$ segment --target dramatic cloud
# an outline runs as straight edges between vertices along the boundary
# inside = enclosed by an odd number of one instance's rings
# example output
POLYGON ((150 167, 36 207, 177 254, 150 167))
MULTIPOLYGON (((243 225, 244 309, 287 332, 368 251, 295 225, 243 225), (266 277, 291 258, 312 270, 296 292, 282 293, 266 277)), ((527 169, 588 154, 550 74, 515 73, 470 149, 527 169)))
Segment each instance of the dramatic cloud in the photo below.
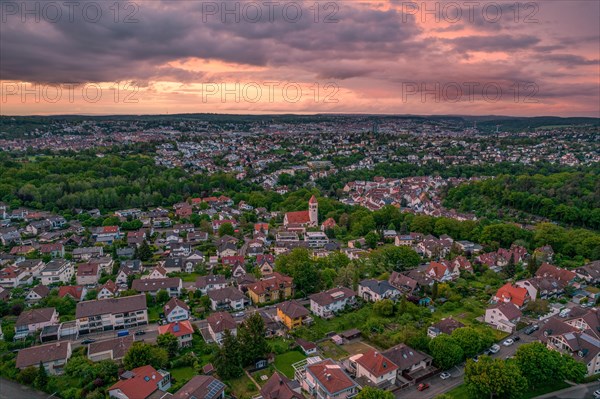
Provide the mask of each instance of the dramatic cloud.
POLYGON ((0 32, 0 78, 3 83, 2 109, 8 113, 152 113, 174 108, 187 112, 371 112, 450 113, 456 102, 405 95, 406 87, 423 89, 477 84, 473 94, 481 97, 490 86, 500 87, 504 95, 500 101, 473 101, 471 110, 457 109, 454 113, 504 113, 527 115, 552 112, 562 115, 599 115, 599 2, 480 2, 419 2, 334 2, 190 1, 174 0, 120 1, 118 11, 113 2, 81 1, 74 10, 65 1, 2 2, 0 32), (103 101, 47 102, 24 101, 13 84, 106 84, 125 81, 136 82, 139 102, 123 104, 103 101), (314 91, 314 85, 334 84, 338 89, 336 102, 300 100, 290 102, 282 92, 272 101, 233 101, 214 94, 218 101, 206 102, 206 90, 216 84, 259 84, 276 81, 282 87, 292 83, 314 91), (507 94, 522 86, 535 87, 535 103, 521 103, 507 94))

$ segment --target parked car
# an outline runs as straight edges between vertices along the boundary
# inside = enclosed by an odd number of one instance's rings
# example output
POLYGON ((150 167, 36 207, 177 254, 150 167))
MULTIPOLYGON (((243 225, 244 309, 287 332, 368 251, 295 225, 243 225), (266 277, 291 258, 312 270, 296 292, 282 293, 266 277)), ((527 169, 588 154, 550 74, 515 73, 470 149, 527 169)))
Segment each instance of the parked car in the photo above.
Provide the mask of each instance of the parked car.
POLYGON ((497 353, 500 349, 500 346, 498 344, 494 344, 490 347, 489 351, 493 354, 497 353))
POLYGON ((594 399, 600 399, 600 390, 596 390, 593 394, 594 395, 594 399))
POLYGON ((144 330, 138 330, 140 331, 136 331, 134 335, 137 336, 145 335, 146 333, 146 331, 144 330))
POLYGON ((479 358, 479 356, 477 355, 472 358, 472 359, 474 362, 478 362, 479 358))
POLYGON ((525 329, 524 332, 525 334, 529 335, 531 334, 539 329, 539 327, 536 323, 535 325, 530 326, 525 329))
POLYGON ((444 380, 450 378, 451 376, 452 375, 448 372, 444 372, 440 374, 440 378, 444 380))
POLYGON ((96 340, 94 339, 87 338, 89 339, 85 339, 81 341, 81 345, 82 344, 86 345, 89 344, 96 342, 96 340))
POLYGON ((431 386, 427 383, 422 383, 418 385, 417 390, 419 391, 423 391, 429 388, 431 386))
POLYGON ((485 355, 489 355, 488 356, 492 354, 491 349, 489 348, 485 350, 484 350, 483 354, 485 355))
POLYGON ((518 341, 521 339, 519 336, 515 336, 514 338, 513 336, 513 341, 517 342, 518 341))
POLYGON ((510 339, 505 340, 503 343, 504 346, 512 346, 510 345, 514 344, 514 340, 509 338, 510 339))

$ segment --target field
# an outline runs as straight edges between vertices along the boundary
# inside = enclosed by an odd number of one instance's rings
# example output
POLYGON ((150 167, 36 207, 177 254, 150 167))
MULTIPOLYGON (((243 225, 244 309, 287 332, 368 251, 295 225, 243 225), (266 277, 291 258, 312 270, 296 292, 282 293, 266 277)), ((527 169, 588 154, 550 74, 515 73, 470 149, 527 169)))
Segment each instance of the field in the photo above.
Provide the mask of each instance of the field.
POLYGON ((321 352, 324 358, 330 358, 336 360, 338 360, 349 356, 349 352, 348 352, 341 346, 336 345, 335 343, 329 340, 327 340, 318 344, 319 349, 321 352))
MULTIPOLYGON (((553 384, 533 390, 529 390, 523 395, 522 399, 531 399, 536 397, 542 395, 559 390, 566 388, 570 386, 566 382, 559 381, 553 384)), ((446 393, 450 397, 453 399, 477 399, 470 395, 465 384, 461 384, 456 388, 446 393)))

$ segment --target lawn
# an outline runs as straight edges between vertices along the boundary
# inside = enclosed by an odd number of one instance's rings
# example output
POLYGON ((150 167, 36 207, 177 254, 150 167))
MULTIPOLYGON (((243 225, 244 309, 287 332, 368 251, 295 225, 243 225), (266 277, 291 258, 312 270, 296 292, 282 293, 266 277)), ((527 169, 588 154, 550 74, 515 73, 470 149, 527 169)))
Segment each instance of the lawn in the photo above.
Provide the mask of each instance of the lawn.
POLYGON ((292 364, 300 361, 306 358, 304 354, 298 351, 291 351, 280 355, 276 355, 274 364, 276 369, 284 374, 289 378, 294 378, 294 370, 292 364))
POLYGON ((171 376, 176 380, 178 384, 185 383, 191 379, 193 377, 198 374, 192 367, 182 367, 180 368, 170 369, 171 376))
POLYGON ((258 389, 245 373, 239 378, 233 380, 229 380, 226 382, 232 392, 237 398, 242 399, 249 399, 258 393, 258 389))
POLYGON ((318 346, 323 355, 324 358, 330 358, 336 360, 343 358, 349 355, 349 354, 345 349, 329 340, 321 342, 318 346))

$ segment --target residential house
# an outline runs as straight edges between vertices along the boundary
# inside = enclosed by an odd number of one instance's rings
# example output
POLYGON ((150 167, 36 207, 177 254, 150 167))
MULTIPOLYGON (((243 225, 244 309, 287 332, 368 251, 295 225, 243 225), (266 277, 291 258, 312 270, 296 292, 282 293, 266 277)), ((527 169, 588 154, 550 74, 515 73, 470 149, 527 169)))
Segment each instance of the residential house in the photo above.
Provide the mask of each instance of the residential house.
POLYGON ((518 306, 511 302, 500 302, 486 309, 485 315, 484 319, 486 323, 499 330, 511 333, 515 331, 517 324, 522 316, 522 313, 518 306))
POLYGON ((221 275, 209 275, 197 277, 195 284, 196 289, 200 290, 203 295, 205 295, 210 291, 224 288, 230 285, 230 281, 221 275))
POLYGON ((43 268, 40 274, 41 280, 42 285, 50 285, 60 283, 69 283, 71 279, 75 273, 75 270, 72 262, 62 259, 53 259, 43 268))
POLYGON ((85 301, 77 303, 76 314, 77 329, 80 335, 95 332, 122 329, 148 324, 148 318, 146 300, 146 296, 142 294, 132 296, 85 301))
POLYGON ((43 269, 45 265, 41 259, 27 259, 17 263, 15 266, 22 270, 23 270, 30 274, 35 278, 39 278, 43 269))
POLYGON ((570 355, 576 360, 584 364, 587 369, 587 377, 600 374, 600 311, 596 308, 591 308, 587 309, 580 307, 574 307, 567 317, 563 318, 555 316, 550 318, 540 330, 538 334, 539 340, 549 348, 570 355))
POLYGON ((433 261, 429 263, 429 264, 425 272, 427 276, 436 281, 441 282, 445 282, 453 280, 457 276, 453 275, 453 274, 451 269, 444 263, 443 263, 433 261))
POLYGON ((367 385, 376 387, 380 389, 386 389, 394 387, 396 379, 398 367, 394 362, 378 351, 373 349, 364 353, 351 356, 348 360, 349 368, 361 386, 367 385))
POLYGON ((172 322, 185 320, 189 319, 190 315, 190 309, 186 303, 177 298, 172 298, 164 305, 163 310, 165 317, 168 322, 172 322))
POLYGON ((59 316, 55 309, 56 308, 40 308, 38 309, 25 310, 20 314, 15 323, 15 339, 20 339, 32 334, 48 326, 59 325, 59 316))
POLYGON ((121 238, 120 228, 117 226, 104 226, 96 228, 92 232, 92 239, 94 239, 96 243, 111 244, 115 241, 121 238))
POLYGON ((220 289, 208 291, 207 294, 210 300, 211 307, 212 311, 229 310, 235 311, 239 310, 243 310, 247 304, 248 300, 246 296, 239 290, 230 286, 220 289))
POLYGON ((248 294, 254 304, 273 302, 283 300, 289 298, 293 295, 293 279, 276 272, 264 277, 255 283, 248 286, 248 294))
POLYGON ((137 279, 133 280, 131 288, 141 293, 148 293, 153 296, 157 295, 158 291, 164 290, 172 297, 176 297, 180 295, 182 287, 182 282, 181 278, 169 278, 147 279, 137 279))
POLYGON ((284 375, 276 371, 262 387, 260 391, 261 399, 305 399, 301 392, 301 388, 298 382, 294 380, 291 380, 284 375))
POLYGON ((188 347, 192 345, 192 341, 194 330, 189 320, 178 321, 172 322, 166 325, 158 326, 158 335, 170 333, 177 337, 179 347, 181 348, 188 347))
POLYGON ((394 300, 401 294, 399 290, 395 287, 391 285, 388 281, 380 281, 373 279, 367 279, 360 282, 358 286, 358 295, 362 298, 367 301, 374 302, 379 301, 385 299, 390 299, 394 300))
POLYGON ((358 393, 359 387, 357 383, 335 362, 331 359, 326 359, 316 363, 308 364, 305 369, 305 374, 304 378, 301 382, 303 390, 306 390, 311 398, 320 399, 347 399, 353 397, 358 393))
POLYGON ((509 302, 514 304, 520 308, 522 308, 531 298, 527 289, 522 287, 512 285, 511 283, 507 283, 502 286, 492 298, 491 302, 496 303, 500 302, 507 303, 509 302))
POLYGON ((119 337, 95 342, 88 344, 87 355, 88 359, 94 362, 105 360, 119 361, 123 359, 125 355, 134 342, 134 335, 127 335, 129 336, 119 337))
POLYGON ((53 258, 59 257, 63 257, 65 256, 65 252, 64 245, 61 243, 50 243, 46 244, 41 244, 39 250, 42 255, 49 255, 53 258))
POLYGON ((396 376, 397 380, 396 384, 400 386, 406 386, 414 384, 428 374, 427 371, 431 369, 432 359, 431 357, 404 344, 399 344, 383 352, 382 355, 391 360, 398 367, 396 376))
POLYGON ((208 331, 210 335, 214 342, 221 344, 223 339, 223 335, 226 330, 229 330, 232 335, 237 335, 237 325, 230 313, 222 312, 216 312, 207 317, 208 331))
POLYGON ((442 334, 450 335, 455 330, 466 326, 464 324, 450 317, 447 318, 444 318, 428 327, 427 335, 432 339, 442 334))
POLYGON ((118 292, 118 288, 116 284, 116 283, 109 279, 106 283, 99 288, 97 296, 97 299, 102 299, 111 298, 116 296, 118 292))
POLYGON ((80 301, 84 299, 88 289, 84 286, 68 286, 60 286, 58 290, 58 297, 63 298, 69 296, 76 301, 80 301))
POLYGON ((78 285, 88 286, 97 285, 100 275, 99 268, 97 264, 88 263, 84 263, 77 266, 76 276, 76 280, 78 285))
POLYGON ((72 254, 73 256, 73 260, 78 261, 88 261, 93 258, 102 257, 104 254, 103 247, 99 246, 95 246, 93 247, 79 247, 74 249, 72 254))
POLYGON ((165 268, 159 265, 158 265, 149 273, 151 274, 142 276, 142 279, 162 279, 167 278, 167 272, 165 268))
POLYGON ((72 353, 71 343, 68 341, 61 341, 63 342, 58 342, 21 349, 17 352, 16 368, 22 370, 28 367, 38 367, 40 363, 42 364, 48 374, 53 375, 59 375, 63 373, 66 364, 72 353))
POLYGON ((23 269, 14 266, 10 266, 0 270, 0 286, 4 288, 15 288, 20 286, 29 285, 33 283, 33 277, 30 273, 23 269))
POLYGON ((50 289, 47 287, 41 284, 39 284, 28 292, 25 298, 27 302, 33 303, 37 302, 46 297, 50 293, 50 289))
POLYGON ((171 376, 167 371, 154 369, 151 365, 146 365, 123 373, 120 377, 118 382, 108 388, 109 397, 119 399, 146 399, 153 398, 160 399, 164 396, 160 392, 165 392, 171 387, 171 376), (160 391, 158 395, 154 395, 156 391, 160 391))
POLYGON ((396 288, 403 294, 411 294, 419 288, 418 281, 408 276, 392 270, 392 272, 388 280, 389 283, 396 288))
POLYGON ((277 316, 286 327, 291 330, 292 329, 303 325, 312 320, 308 317, 309 313, 307 309, 294 300, 290 300, 277 304, 277 316))
POLYGON ((356 293, 351 289, 344 287, 340 287, 338 288, 333 288, 327 291, 310 295, 310 309, 314 314, 323 318, 331 318, 338 312, 356 303, 356 293))
MULTIPOLYGON (((212 376, 204 375, 195 375, 193 378, 180 388, 177 392, 173 394, 172 399, 224 399, 226 386, 220 381, 212 376)), ((279 397, 275 399, 287 399, 289 398, 279 397)))
POLYGON ((596 284, 600 283, 600 260, 596 260, 574 270, 579 278, 585 281, 589 284, 596 284))

